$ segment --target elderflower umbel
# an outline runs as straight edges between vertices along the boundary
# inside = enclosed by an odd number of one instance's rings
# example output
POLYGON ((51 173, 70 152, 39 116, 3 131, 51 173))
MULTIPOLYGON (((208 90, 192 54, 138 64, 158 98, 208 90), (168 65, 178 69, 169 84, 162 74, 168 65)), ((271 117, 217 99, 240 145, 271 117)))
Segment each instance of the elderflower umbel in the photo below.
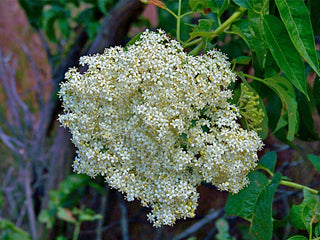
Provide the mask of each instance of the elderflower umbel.
POLYGON ((73 166, 76 172, 85 173, 93 177, 99 174, 104 176, 109 185, 125 194, 128 201, 139 199, 142 205, 153 208, 147 217, 155 226, 172 225, 179 218, 194 217, 199 195, 196 189, 202 181, 210 182, 219 189, 236 193, 248 183, 247 173, 257 165, 257 152, 263 145, 256 132, 242 129, 236 120, 239 116, 238 109, 227 101, 233 96, 227 85, 236 79, 229 67, 229 63, 221 52, 214 50, 205 55, 195 57, 187 55, 177 41, 169 39, 161 29, 158 33, 147 31, 141 35, 140 40, 125 49, 120 47, 107 48, 103 54, 82 57, 80 61, 81 65, 88 65, 88 70, 82 75, 73 67, 65 75, 67 81, 61 85, 60 96, 63 100, 64 114, 59 117, 60 122, 72 132, 72 139, 78 150, 73 166))

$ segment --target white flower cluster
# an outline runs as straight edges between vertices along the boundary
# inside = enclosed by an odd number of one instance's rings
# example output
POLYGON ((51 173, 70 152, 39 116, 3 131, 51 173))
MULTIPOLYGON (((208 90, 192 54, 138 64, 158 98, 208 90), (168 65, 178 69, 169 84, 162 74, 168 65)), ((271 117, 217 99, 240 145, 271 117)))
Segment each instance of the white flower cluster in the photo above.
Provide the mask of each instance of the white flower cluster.
POLYGON ((146 30, 141 36, 140 40, 125 49, 120 47, 109 48, 102 54, 82 57, 80 61, 81 65, 88 65, 88 70, 82 75, 75 69, 70 69, 66 74, 67 81, 61 85, 60 96, 63 100, 64 114, 59 117, 60 122, 71 130, 78 155, 73 164, 74 170, 79 173, 85 173, 93 177, 99 174, 105 177, 109 185, 125 194, 128 201, 140 199, 143 205, 153 208, 147 217, 155 226, 172 225, 179 218, 194 217, 199 195, 196 189, 202 181, 210 182, 219 189, 236 193, 248 183, 246 174, 256 166, 257 152, 263 144, 255 132, 242 129, 236 121, 239 116, 238 109, 227 101, 233 96, 228 86, 235 78, 224 55, 218 51, 214 50, 205 55, 195 57, 187 55, 177 41, 171 40, 161 30, 157 33, 146 30))

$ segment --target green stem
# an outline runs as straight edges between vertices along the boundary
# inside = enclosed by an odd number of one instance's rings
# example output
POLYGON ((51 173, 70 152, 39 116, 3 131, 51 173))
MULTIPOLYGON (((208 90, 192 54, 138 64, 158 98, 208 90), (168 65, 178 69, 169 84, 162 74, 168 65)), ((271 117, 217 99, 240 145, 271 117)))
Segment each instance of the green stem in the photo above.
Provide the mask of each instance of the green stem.
POLYGON ((316 195, 318 194, 318 191, 316 190, 303 185, 296 183, 284 180, 282 180, 281 179, 280 184, 283 185, 296 188, 299 189, 305 189, 312 193, 316 195))
POLYGON ((188 53, 193 56, 194 56, 198 55, 201 51, 204 45, 204 42, 201 42, 200 44, 196 46, 193 50, 188 53))
MULTIPOLYGON (((247 10, 244 8, 240 7, 235 13, 217 28, 213 31, 213 35, 218 35, 220 34, 226 29, 239 17, 247 10)), ((198 54, 202 49, 200 48, 204 47, 203 41, 202 44, 200 44, 193 49, 189 54, 194 56, 198 54)), ((184 47, 187 47, 197 43, 201 41, 203 39, 201 38, 199 39, 198 39, 186 44, 184 47)), ((180 1, 182 0, 178 0, 180 1)))
POLYGON ((167 7, 163 8, 167 11, 173 16, 177 19, 178 19, 178 16, 168 8, 167 7))
POLYGON ((243 73, 243 77, 244 76, 248 78, 252 78, 250 79, 256 80, 262 82, 264 82, 264 80, 260 78, 247 74, 243 73))
POLYGON ((81 222, 76 222, 75 224, 75 228, 73 236, 73 240, 77 240, 79 235, 80 231, 81 222))
POLYGON ((203 40, 201 39, 203 38, 200 38, 196 39, 190 42, 184 44, 183 47, 186 48, 191 47, 189 46, 195 45, 203 40))
POLYGON ((180 33, 181 16, 181 0, 179 0, 178 12, 177 21, 177 25, 176 30, 177 28, 177 35, 176 33, 177 37, 177 41, 180 42, 181 42, 180 33))
POLYGON ((188 15, 193 14, 195 13, 191 11, 189 12, 187 12, 181 15, 180 18, 182 18, 188 15))
MULTIPOLYGON (((307 186, 292 182, 284 180, 282 180, 281 179, 280 184, 283 185, 291 187, 298 189, 302 189, 301 190, 305 189, 312 193, 316 195, 318 194, 318 191, 309 187, 307 187, 307 186)), ((258 165, 257 169, 261 169, 265 171, 272 177, 274 176, 273 172, 272 172, 267 168, 259 164, 259 167, 258 165)))
POLYGON ((213 32, 215 35, 219 35, 220 34, 226 29, 239 17, 246 11, 246 9, 241 7, 234 13, 233 14, 233 15, 224 22, 213 32))

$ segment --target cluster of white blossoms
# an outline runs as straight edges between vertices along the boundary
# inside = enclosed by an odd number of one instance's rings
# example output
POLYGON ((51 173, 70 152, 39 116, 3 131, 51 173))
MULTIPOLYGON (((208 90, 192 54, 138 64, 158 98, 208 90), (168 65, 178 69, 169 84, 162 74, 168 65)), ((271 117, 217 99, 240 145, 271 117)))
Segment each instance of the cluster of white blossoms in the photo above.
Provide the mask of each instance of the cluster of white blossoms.
POLYGON ((196 188, 204 181, 213 184, 219 189, 236 193, 248 184, 247 173, 255 167, 258 160, 257 151, 261 149, 263 144, 255 132, 242 129, 236 120, 239 116, 238 109, 227 101, 233 96, 228 86, 236 77, 229 67, 229 63, 221 52, 214 50, 205 55, 195 57, 186 54, 181 46, 177 41, 169 39, 163 31, 153 32, 146 30, 137 41, 126 48, 114 47, 106 49, 103 54, 82 57, 80 61, 81 65, 88 65, 88 70, 82 75, 74 67, 66 73, 66 82, 61 85, 60 97, 63 101, 64 114, 59 117, 60 122, 72 132, 72 139, 78 150, 73 166, 76 172, 88 174, 93 177, 99 174, 104 176, 109 185, 125 194, 128 201, 139 199, 142 205, 153 208, 147 217, 155 226, 172 225, 179 218, 194 217, 199 195, 196 188))

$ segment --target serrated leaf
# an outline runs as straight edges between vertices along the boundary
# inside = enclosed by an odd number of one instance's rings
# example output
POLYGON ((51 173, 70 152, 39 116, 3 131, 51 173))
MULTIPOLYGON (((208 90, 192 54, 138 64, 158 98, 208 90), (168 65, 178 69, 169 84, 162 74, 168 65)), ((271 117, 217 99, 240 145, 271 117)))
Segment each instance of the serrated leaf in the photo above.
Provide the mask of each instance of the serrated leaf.
POLYGON ((320 76, 319 65, 316 52, 314 37, 310 16, 309 12, 303 0, 294 0, 296 1, 288 0, 275 0, 278 9, 282 20, 296 49, 316 73, 320 76))
POLYGON ((197 12, 204 13, 206 14, 208 10, 206 9, 210 9, 210 11, 215 12, 217 12, 218 8, 218 6, 215 0, 189 0, 189 4, 192 10, 192 11, 197 12))
POLYGON ((259 164, 268 169, 272 172, 276 171, 275 170, 275 167, 277 159, 277 155, 276 152, 272 151, 270 151, 263 155, 261 159, 259 160, 259 164))
POLYGON ((272 204, 275 192, 281 180, 281 173, 275 173, 271 182, 264 187, 258 197, 255 206, 250 229, 251 233, 258 239, 265 240, 272 239, 273 230, 272 219, 272 204))
POLYGON ((229 194, 225 208, 226 214, 229 215, 235 215, 243 218, 248 220, 252 218, 257 200, 259 196, 263 190, 268 184, 268 180, 266 176, 262 173, 257 171, 255 171, 248 174, 248 176, 250 183, 248 186, 243 189, 237 194, 229 194))
POLYGON ((231 27, 232 33, 236 34, 242 38, 246 43, 250 49, 252 53, 252 55, 253 65, 255 70, 256 76, 259 76, 258 72, 262 71, 263 67, 265 61, 264 60, 267 49, 267 48, 263 40, 259 38, 261 34, 257 32, 256 33, 256 29, 261 29, 260 24, 260 17, 255 16, 257 15, 252 16, 250 16, 254 14, 250 14, 247 19, 242 19, 234 23, 231 27), (258 26, 254 27, 255 25, 260 25, 258 26))
POLYGON ((311 229, 310 230, 311 223, 319 222, 320 218, 320 216, 319 195, 312 194, 312 193, 305 189, 303 189, 304 198, 302 203, 301 204, 292 206, 289 216, 289 220, 292 226, 298 229, 306 229, 309 233, 311 229))
POLYGON ((292 226, 296 229, 306 229, 306 227, 302 218, 302 217, 304 206, 300 205, 293 205, 290 210, 289 217, 289 221, 292 226))
POLYGON ((265 15, 263 19, 263 28, 265 35, 266 41, 271 53, 278 65, 294 86, 308 97, 306 87, 306 82, 304 69, 304 65, 302 59, 300 55, 295 48, 291 41, 283 23, 279 19, 274 16, 270 15, 265 15))
POLYGON ((287 140, 292 141, 298 129, 299 119, 299 117, 297 109, 297 103, 295 98, 295 94, 294 90, 292 86, 287 80, 286 78, 277 75, 271 78, 268 78, 261 82, 263 82, 264 83, 274 91, 280 97, 283 107, 283 111, 287 113, 288 127, 287 140))
POLYGON ((308 158, 312 163, 318 172, 319 174, 320 172, 320 156, 312 155, 314 154, 310 154, 309 153, 308 158))

